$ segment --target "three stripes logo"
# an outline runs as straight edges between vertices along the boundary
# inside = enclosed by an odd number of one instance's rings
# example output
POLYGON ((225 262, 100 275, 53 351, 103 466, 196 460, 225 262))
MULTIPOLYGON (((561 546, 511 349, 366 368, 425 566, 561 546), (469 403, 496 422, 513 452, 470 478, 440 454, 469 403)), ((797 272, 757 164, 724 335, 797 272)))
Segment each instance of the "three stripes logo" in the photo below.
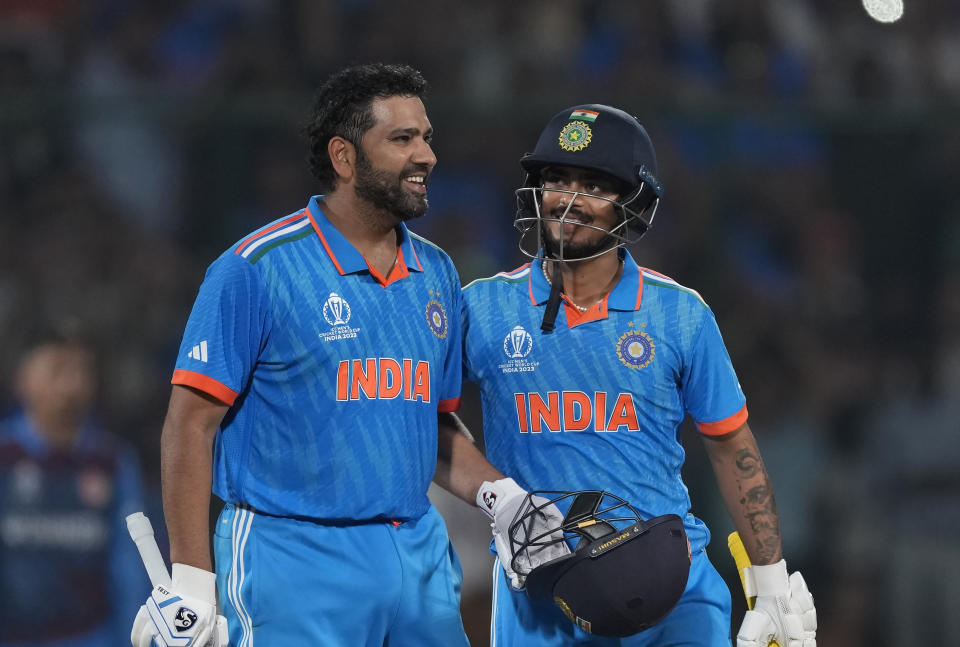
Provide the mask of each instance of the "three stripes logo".
POLYGON ((208 348, 207 341, 203 340, 198 345, 194 345, 191 351, 188 352, 188 358, 200 361, 204 363, 208 363, 208 348))

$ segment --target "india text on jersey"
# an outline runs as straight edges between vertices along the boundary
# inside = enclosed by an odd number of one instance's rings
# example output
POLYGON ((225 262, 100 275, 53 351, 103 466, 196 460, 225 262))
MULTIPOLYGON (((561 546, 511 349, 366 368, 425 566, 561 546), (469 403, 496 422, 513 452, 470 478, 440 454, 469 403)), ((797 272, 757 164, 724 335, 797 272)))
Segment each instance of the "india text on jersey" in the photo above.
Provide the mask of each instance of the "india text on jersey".
POLYGON ((636 431, 640 430, 632 393, 621 393, 611 399, 606 392, 594 392, 592 396, 582 391, 550 391, 545 394, 537 393, 514 393, 519 431, 523 433, 540 433, 545 430, 553 432, 566 431, 584 431, 591 428, 597 432, 636 431))
POLYGON ((428 362, 420 360, 414 366, 414 360, 407 358, 398 360, 391 358, 369 358, 363 359, 343 360, 339 363, 337 373, 337 401, 359 400, 361 393, 368 399, 393 399, 401 396, 405 400, 419 400, 426 403, 430 403, 430 367, 428 362))

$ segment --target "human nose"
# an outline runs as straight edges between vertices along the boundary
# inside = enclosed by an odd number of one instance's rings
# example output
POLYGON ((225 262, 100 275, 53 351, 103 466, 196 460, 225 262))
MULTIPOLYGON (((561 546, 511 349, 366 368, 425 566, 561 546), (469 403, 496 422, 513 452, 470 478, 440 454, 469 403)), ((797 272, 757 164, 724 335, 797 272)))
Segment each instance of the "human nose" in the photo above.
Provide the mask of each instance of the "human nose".
POLYGON ((438 160, 430 145, 426 140, 421 140, 420 144, 414 152, 411 161, 419 165, 425 165, 432 169, 438 160))
POLYGON ((582 200, 582 194, 577 186, 571 185, 568 188, 569 193, 564 193, 560 194, 560 205, 564 206, 571 202, 574 206, 581 204, 582 200))

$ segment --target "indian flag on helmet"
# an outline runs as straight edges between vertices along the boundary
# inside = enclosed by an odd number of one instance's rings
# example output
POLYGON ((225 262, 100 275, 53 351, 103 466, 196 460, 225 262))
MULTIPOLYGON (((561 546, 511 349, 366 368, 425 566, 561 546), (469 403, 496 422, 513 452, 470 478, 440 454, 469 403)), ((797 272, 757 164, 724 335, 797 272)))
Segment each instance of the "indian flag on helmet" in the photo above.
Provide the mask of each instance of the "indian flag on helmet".
POLYGON ((579 120, 593 123, 599 115, 600 112, 583 109, 577 109, 572 112, 568 120, 579 120))

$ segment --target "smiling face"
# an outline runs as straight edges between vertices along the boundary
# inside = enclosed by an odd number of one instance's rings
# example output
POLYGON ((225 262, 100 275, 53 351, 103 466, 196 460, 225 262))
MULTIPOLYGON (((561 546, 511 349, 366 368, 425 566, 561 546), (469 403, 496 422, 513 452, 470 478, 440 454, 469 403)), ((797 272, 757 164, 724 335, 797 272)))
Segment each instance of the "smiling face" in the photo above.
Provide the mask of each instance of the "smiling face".
POLYGON ((430 174, 437 161, 430 144, 433 132, 421 100, 416 97, 393 96, 374 100, 370 108, 376 122, 364 135, 357 153, 355 191, 357 196, 378 208, 390 212, 404 221, 424 215, 427 208, 427 187, 430 174))
POLYGON ((618 241, 609 235, 611 229, 622 223, 622 217, 612 203, 620 197, 620 182, 607 174, 589 170, 570 167, 547 167, 541 171, 542 187, 541 217, 543 218, 544 242, 549 255, 573 260, 590 257, 616 245, 618 241))

